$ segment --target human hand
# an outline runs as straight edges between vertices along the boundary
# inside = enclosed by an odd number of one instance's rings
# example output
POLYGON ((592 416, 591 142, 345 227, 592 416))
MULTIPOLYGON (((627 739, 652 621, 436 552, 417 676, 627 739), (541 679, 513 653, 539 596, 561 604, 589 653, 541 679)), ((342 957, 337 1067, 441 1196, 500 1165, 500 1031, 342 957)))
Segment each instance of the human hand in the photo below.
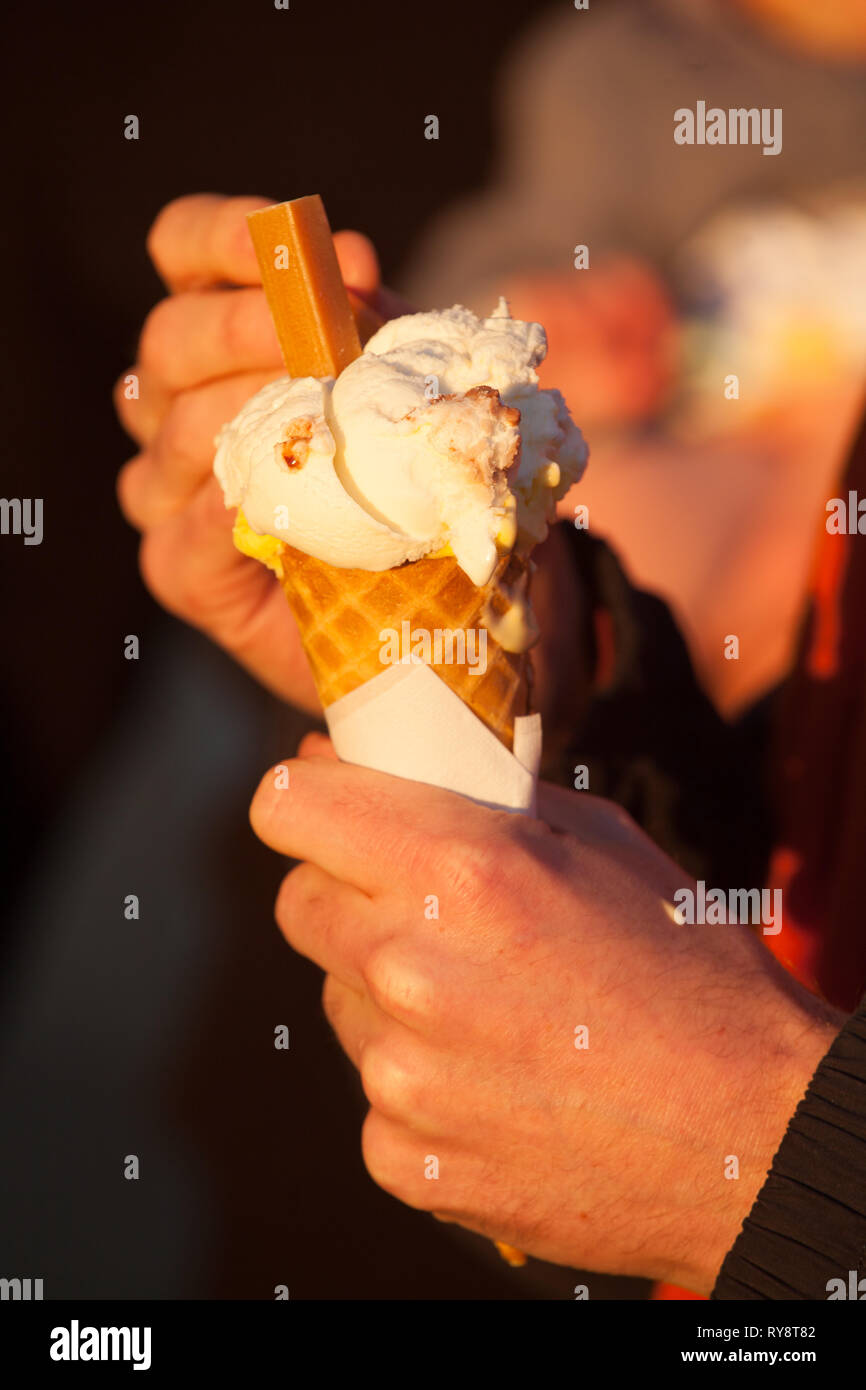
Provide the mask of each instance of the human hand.
MULTIPOLYGON (((209 634, 277 695, 313 711, 320 705, 294 620, 272 573, 234 548, 231 535, 234 514, 227 510, 212 470, 215 434, 260 387, 285 373, 244 215, 268 204, 266 198, 195 195, 175 200, 161 211, 148 236, 148 251, 170 294, 147 315, 133 371, 139 379, 139 399, 126 399, 126 372, 115 386, 114 399, 121 421, 141 450, 121 471, 118 481, 119 501, 128 520, 143 533, 139 562, 147 586, 166 608, 209 634)), ((356 316, 364 319, 367 330, 408 307, 382 288, 373 244, 358 232, 337 232, 334 243, 356 316)))
POLYGON ((291 945, 325 969, 324 1010, 360 1076, 370 1107, 361 1135, 365 1163, 375 1182, 404 1202, 556 1263, 677 1282, 708 1293, 769 1168, 790 1116, 842 1021, 790 980, 746 927, 679 927, 665 906, 689 880, 617 807, 590 796, 541 787, 540 820, 485 809, 457 795, 336 762, 327 741, 315 736, 289 766, 289 786, 279 791, 272 772, 262 779, 250 815, 259 838, 281 853, 309 861, 289 872, 277 898, 276 919, 291 945), (724 1177, 729 1155, 738 1159, 739 1180, 724 1177), (579 1027, 588 1028, 588 1048, 574 1042, 579 1027))

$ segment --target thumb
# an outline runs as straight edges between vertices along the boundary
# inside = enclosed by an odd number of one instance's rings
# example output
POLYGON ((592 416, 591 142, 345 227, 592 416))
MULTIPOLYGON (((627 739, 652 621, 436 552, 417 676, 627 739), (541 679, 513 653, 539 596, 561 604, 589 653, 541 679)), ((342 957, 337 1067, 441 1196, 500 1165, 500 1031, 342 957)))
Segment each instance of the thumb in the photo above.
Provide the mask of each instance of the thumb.
POLYGON ((575 833, 581 821, 578 793, 544 781, 538 784, 537 799, 537 812, 539 819, 543 820, 553 829, 575 833))
POLYGON ((297 757, 302 758, 323 757, 333 761, 339 761, 330 739, 323 734, 315 731, 307 734, 302 740, 298 748, 297 757))
POLYGON ((572 834, 586 843, 601 843, 644 844, 656 854, 660 853, 623 808, 613 802, 585 791, 577 791, 541 781, 538 786, 537 805, 538 817, 555 830, 572 834))

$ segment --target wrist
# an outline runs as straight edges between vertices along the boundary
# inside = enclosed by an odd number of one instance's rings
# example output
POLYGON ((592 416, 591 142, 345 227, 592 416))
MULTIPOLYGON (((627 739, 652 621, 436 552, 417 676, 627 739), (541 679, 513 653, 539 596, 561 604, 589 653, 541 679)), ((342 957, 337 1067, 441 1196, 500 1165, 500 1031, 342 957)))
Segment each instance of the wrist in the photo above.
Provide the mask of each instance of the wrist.
MULTIPOLYGON (((692 1225, 687 1241, 682 1269, 673 1276, 677 1282, 707 1296, 711 1292, 728 1251, 732 1248, 763 1186, 790 1123, 820 1063, 848 1017, 813 999, 806 1018, 800 1010, 788 1031, 780 1028, 772 1056, 758 1056, 754 1072, 745 1086, 743 1077, 731 1076, 726 1089, 731 1098, 722 1127, 715 1130, 721 1140, 726 1176, 720 1190, 716 1184, 715 1200, 705 1202, 692 1225)), ((718 1142, 706 1162, 719 1165, 718 1142)))

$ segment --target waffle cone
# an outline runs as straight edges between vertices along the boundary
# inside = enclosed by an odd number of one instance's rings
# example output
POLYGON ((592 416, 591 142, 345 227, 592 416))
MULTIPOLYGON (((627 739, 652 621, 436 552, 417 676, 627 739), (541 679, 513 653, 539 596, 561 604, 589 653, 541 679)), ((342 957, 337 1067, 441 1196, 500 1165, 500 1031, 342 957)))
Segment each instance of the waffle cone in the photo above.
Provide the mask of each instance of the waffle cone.
MULTIPOLYGON (((383 629, 402 630, 405 621, 411 630, 455 632, 484 628, 483 613, 503 613, 509 601, 503 586, 511 586, 525 573, 527 562, 513 555, 501 560, 488 586, 477 588, 451 556, 425 558, 382 572, 334 567, 284 544, 278 560, 280 582, 299 627, 321 700, 326 707, 386 670, 382 659, 383 629)), ((511 751, 515 717, 529 712, 529 654, 508 653, 486 632, 486 669, 474 673, 469 664, 445 660, 428 664, 511 751)))

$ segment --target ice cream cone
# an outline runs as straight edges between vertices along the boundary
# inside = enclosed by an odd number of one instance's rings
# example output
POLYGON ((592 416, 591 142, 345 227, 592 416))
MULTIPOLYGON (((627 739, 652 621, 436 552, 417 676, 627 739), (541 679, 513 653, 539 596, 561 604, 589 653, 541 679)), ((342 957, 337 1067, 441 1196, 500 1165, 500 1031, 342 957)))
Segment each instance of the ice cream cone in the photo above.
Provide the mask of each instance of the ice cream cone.
MULTIPOLYGON (((310 196, 249 214, 249 226, 288 377, 264 386, 220 432, 214 466, 228 506, 238 508, 234 531, 237 548, 274 570, 296 619, 325 710, 384 674, 391 664, 423 661, 459 699, 462 710, 426 672, 405 672, 328 715, 335 750, 347 761, 448 789, 488 805, 532 815, 541 736, 538 716, 518 726, 518 756, 504 755, 466 714, 467 708, 514 755, 515 720, 530 713, 531 671, 528 650, 538 632, 527 598, 532 543, 543 539, 557 501, 582 474, 588 452, 559 392, 540 388, 536 369, 547 346, 541 325, 513 320, 504 298, 484 321, 462 306, 398 318, 380 327, 363 351, 320 198, 310 196)), ((503 1258, 517 1266, 525 1257, 511 1245, 497 1243, 503 1258)))
POLYGON ((529 712, 529 655, 504 651, 483 621, 504 611, 509 601, 506 593, 525 573, 527 562, 511 554, 501 560, 489 584, 481 588, 474 585, 451 555, 426 558, 381 572, 337 568, 284 544, 277 558, 280 582, 299 627, 322 702, 326 707, 381 673, 389 662, 387 634, 396 633, 403 655, 429 641, 432 669, 511 751, 515 717, 529 712), (479 659, 481 632, 484 660, 479 659))

